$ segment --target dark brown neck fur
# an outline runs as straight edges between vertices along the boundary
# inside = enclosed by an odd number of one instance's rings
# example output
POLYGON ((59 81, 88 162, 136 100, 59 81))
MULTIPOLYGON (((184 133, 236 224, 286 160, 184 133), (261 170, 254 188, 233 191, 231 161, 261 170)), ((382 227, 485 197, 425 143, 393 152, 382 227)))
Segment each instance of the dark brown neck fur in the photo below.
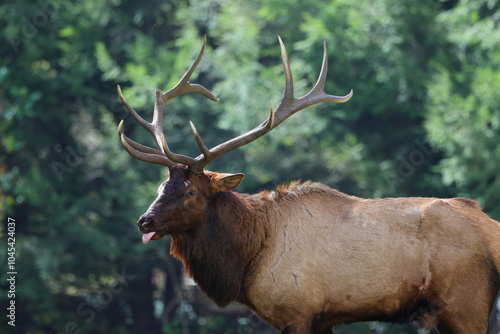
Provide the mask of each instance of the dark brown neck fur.
POLYGON ((224 306, 244 295, 242 284, 249 269, 251 260, 263 245, 267 228, 266 207, 263 201, 255 196, 230 192, 224 192, 217 195, 208 206, 207 219, 198 230, 188 233, 172 235, 171 248, 170 252, 175 257, 183 261, 186 270, 204 292, 220 306, 224 306))

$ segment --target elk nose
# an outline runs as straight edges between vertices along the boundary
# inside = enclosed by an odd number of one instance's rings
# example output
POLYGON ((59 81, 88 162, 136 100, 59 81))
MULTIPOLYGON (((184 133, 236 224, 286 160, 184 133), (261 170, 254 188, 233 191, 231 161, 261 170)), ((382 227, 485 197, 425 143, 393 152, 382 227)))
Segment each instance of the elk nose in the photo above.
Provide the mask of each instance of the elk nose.
POLYGON ((151 213, 146 213, 142 215, 137 222, 138 227, 141 228, 146 228, 146 229, 154 225, 155 220, 155 216, 151 213))

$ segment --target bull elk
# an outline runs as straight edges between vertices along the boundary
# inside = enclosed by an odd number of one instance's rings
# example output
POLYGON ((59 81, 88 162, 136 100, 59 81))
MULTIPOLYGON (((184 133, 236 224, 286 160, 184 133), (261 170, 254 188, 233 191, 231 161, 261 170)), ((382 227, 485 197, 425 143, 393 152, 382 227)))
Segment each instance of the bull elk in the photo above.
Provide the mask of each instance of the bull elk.
POLYGON ((119 97, 134 119, 153 136, 159 149, 147 147, 128 138, 123 132, 123 120, 119 126, 119 137, 127 152, 137 159, 166 166, 169 178, 159 186, 157 198, 137 222, 144 244, 171 235, 170 253, 183 262, 187 272, 204 292, 221 307, 237 300, 284 334, 331 333, 335 324, 375 320, 396 323, 410 322, 427 329, 436 327, 441 334, 483 334, 488 332, 488 319, 500 286, 500 224, 483 213, 475 201, 463 198, 399 198, 365 199, 348 195, 319 183, 293 182, 270 191, 248 194, 233 192, 245 175, 212 172, 203 168, 213 160, 266 134, 299 110, 321 102, 345 102, 351 98, 352 92, 345 96, 328 95, 324 91, 327 69, 326 44, 318 81, 309 93, 299 99, 294 97, 293 80, 285 47, 280 39, 285 81, 284 96, 276 110, 272 106, 267 120, 248 132, 208 150, 194 125, 190 125, 201 154, 195 158, 171 152, 163 133, 163 104, 182 94, 196 92, 212 100, 218 101, 208 89, 188 81, 202 57, 207 38, 194 62, 176 86, 164 93, 157 90, 152 123, 144 121, 126 100, 118 86, 119 97))

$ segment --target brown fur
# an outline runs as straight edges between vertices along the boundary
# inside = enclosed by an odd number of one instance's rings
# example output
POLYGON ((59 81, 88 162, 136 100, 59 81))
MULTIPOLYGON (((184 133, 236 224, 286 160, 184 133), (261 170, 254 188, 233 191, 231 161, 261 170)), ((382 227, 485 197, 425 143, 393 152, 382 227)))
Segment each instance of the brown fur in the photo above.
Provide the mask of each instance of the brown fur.
POLYGON ((233 301, 243 303, 272 325, 285 333, 329 333, 335 324, 374 320, 400 323, 411 322, 424 328, 437 327, 441 334, 487 334, 488 317, 500 286, 500 225, 482 212, 476 202, 468 199, 406 198, 363 199, 347 195, 323 185, 309 182, 297 182, 253 195, 230 192, 239 182, 242 176, 212 173, 195 174, 182 167, 173 167, 171 171, 171 179, 162 186, 158 198, 138 222, 142 232, 157 231, 153 239, 158 239, 167 233, 172 235, 171 254, 183 261, 188 273, 205 293, 221 306, 233 301), (189 192, 196 189, 195 196, 189 192))

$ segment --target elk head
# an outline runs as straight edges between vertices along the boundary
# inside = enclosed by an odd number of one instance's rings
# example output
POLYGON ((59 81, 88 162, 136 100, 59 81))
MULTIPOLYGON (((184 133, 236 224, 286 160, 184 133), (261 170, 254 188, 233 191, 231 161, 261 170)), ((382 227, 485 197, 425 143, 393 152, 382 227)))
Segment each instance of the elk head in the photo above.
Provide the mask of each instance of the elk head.
POLYGON ((158 197, 151 205, 147 212, 141 216, 137 223, 140 231, 144 233, 142 239, 145 244, 151 239, 157 240, 168 234, 175 234, 184 233, 193 230, 198 226, 204 222, 206 215, 206 209, 214 199, 217 193, 232 190, 240 183, 245 174, 225 174, 206 171, 202 173, 195 173, 189 170, 186 166, 178 165, 169 168, 169 178, 161 184, 158 190, 158 197))
POLYGON ((325 94, 324 89, 327 73, 327 52, 325 43, 322 67, 316 84, 307 94, 300 98, 295 98, 293 92, 293 81, 286 50, 281 38, 279 38, 285 77, 285 88, 282 100, 276 109, 271 104, 269 117, 262 123, 246 133, 209 149, 205 145, 194 125, 190 122, 191 129, 201 154, 195 158, 171 152, 163 134, 163 105, 174 97, 187 93, 196 92, 214 101, 219 101, 209 90, 202 86, 188 81, 202 57, 206 43, 206 35, 200 52, 191 66, 177 84, 165 93, 156 90, 156 99, 152 123, 143 120, 124 97, 118 84, 117 88, 119 97, 134 119, 152 135, 159 149, 147 147, 132 140, 123 134, 123 120, 119 123, 118 132, 122 144, 129 154, 138 159, 166 166, 170 176, 159 188, 157 197, 146 213, 142 215, 137 223, 143 235, 143 242, 147 243, 152 239, 157 240, 168 234, 183 233, 193 229, 204 222, 206 211, 214 197, 219 193, 233 190, 240 182, 245 174, 224 174, 207 171, 203 168, 212 161, 226 153, 251 142, 269 132, 293 114, 311 105, 324 102, 332 102, 339 103, 348 101, 352 95, 352 90, 347 96, 336 96, 325 94))

